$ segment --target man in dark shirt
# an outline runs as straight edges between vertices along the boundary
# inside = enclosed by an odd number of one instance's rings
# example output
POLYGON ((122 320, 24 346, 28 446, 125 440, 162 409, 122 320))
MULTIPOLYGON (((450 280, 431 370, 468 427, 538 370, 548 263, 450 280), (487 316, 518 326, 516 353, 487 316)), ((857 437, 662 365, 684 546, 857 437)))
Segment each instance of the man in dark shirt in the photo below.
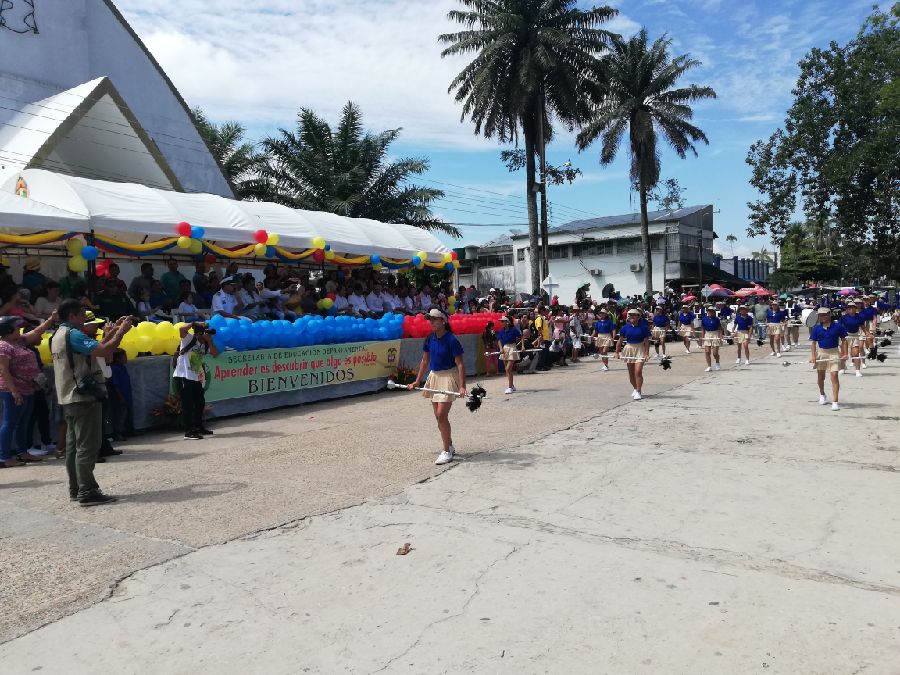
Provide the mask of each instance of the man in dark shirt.
POLYGON ((195 273, 192 278, 193 286, 195 290, 194 302, 197 307, 205 309, 209 308, 209 304, 208 299, 211 297, 209 279, 206 273, 206 264, 203 262, 197 262, 195 268, 195 273))
POLYGON ((114 321, 124 316, 134 316, 136 312, 135 307, 131 300, 123 293, 121 287, 116 279, 106 279, 104 292, 100 294, 98 303, 100 314, 108 318, 109 320, 114 321))

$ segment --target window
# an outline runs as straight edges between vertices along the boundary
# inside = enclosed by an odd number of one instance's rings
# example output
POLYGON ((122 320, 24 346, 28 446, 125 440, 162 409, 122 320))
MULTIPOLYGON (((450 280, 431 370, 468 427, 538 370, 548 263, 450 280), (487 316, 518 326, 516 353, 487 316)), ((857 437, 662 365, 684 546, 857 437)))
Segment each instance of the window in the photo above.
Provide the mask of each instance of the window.
POLYGON ((613 254, 613 247, 612 242, 605 241, 599 242, 587 242, 573 245, 573 257, 592 257, 604 255, 609 255, 613 254))
POLYGON ((526 254, 528 250, 527 248, 521 248, 517 250, 516 257, 517 261, 522 262, 526 259, 526 254))
POLYGON ((651 251, 662 251, 664 246, 664 236, 654 236, 650 238, 651 251))
POLYGON ((492 267, 511 266, 513 263, 513 256, 511 252, 507 254, 494 254, 479 256, 478 261, 479 266, 483 268, 492 267))
POLYGON ((640 238, 635 238, 633 239, 623 239, 616 242, 618 255, 627 254, 641 253, 641 242, 640 238))
POLYGON ((567 259, 569 256, 569 245, 562 245, 560 246, 552 246, 548 247, 548 259, 552 260, 559 259, 567 259))

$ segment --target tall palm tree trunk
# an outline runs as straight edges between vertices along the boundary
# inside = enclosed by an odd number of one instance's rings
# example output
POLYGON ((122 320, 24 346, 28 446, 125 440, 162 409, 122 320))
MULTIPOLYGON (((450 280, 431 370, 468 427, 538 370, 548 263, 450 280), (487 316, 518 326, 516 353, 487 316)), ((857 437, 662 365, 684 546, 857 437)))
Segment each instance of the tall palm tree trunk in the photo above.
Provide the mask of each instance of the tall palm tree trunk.
POLYGON ((526 167, 527 205, 529 225, 529 254, 532 294, 538 294, 541 287, 540 254, 537 204, 535 190, 535 176, 536 172, 535 153, 534 130, 527 121, 523 125, 523 132, 525 143, 526 167))
POLYGON ((645 281, 645 291, 652 294, 653 290, 653 278, 652 261, 649 234, 649 224, 647 206, 647 188, 643 179, 641 179, 639 184, 640 204, 641 226, 641 239, 643 258, 645 281))

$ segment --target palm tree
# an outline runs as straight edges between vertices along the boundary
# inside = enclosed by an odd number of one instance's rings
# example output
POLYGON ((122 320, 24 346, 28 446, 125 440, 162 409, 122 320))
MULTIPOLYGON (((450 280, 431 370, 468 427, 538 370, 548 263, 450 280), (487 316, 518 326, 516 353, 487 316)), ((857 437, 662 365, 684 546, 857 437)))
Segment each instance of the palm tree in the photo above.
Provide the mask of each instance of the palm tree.
POLYGON ((685 55, 670 57, 671 39, 661 38, 648 45, 647 30, 643 29, 629 40, 618 38, 614 41, 610 52, 601 58, 595 79, 603 85, 601 98, 595 102, 589 118, 576 139, 579 149, 584 150, 599 138, 603 141, 599 161, 606 166, 613 161, 626 129, 629 133, 632 181, 640 195, 641 229, 646 291, 652 292, 653 286, 647 211, 647 193, 659 181, 660 165, 658 135, 668 142, 680 158, 685 158, 688 151, 697 154, 694 142, 709 143, 703 131, 690 123, 694 113, 688 103, 717 96, 712 88, 693 85, 675 88, 678 81, 686 72, 701 64, 685 55))
POLYGON ((330 212, 351 217, 367 218, 392 223, 405 223, 429 230, 439 230, 456 237, 461 236, 457 229, 435 217, 430 210, 431 204, 443 196, 443 191, 409 184, 410 177, 427 172, 428 160, 407 158, 389 162, 387 156, 389 145, 399 137, 400 129, 389 130, 376 134, 364 131, 360 109, 350 101, 344 107, 337 128, 333 130, 327 122, 308 109, 300 109, 296 131, 280 129, 278 134, 262 141, 262 158, 258 165, 259 179, 252 192, 254 197, 295 208, 330 212))
POLYGON ((526 195, 529 223, 530 266, 533 291, 539 292, 540 278, 536 192, 544 188, 535 184, 536 157, 552 137, 552 116, 571 129, 583 111, 584 89, 594 85, 586 76, 597 68, 597 58, 614 35, 597 27, 617 14, 616 10, 605 6, 578 10, 576 0, 459 0, 465 9, 450 11, 448 19, 465 27, 461 32, 442 34, 438 40, 446 46, 441 57, 474 53, 474 58, 452 81, 449 90, 462 105, 461 119, 472 118, 477 133, 504 143, 524 141, 526 177, 526 195))
POLYGON ((764 262, 772 262, 773 260, 771 253, 766 249, 768 248, 764 247, 759 251, 755 251, 751 253, 752 259, 757 260, 764 262))
POLYGON ((732 234, 726 235, 726 241, 730 244, 730 248, 732 257, 734 256, 734 243, 738 241, 737 237, 732 234))
POLYGON ((195 107, 192 112, 196 125, 203 139, 218 162, 236 197, 242 199, 248 196, 252 190, 251 185, 255 177, 254 167, 259 159, 254 144, 244 140, 245 128, 239 122, 228 121, 218 125, 209 120, 201 108, 195 107))

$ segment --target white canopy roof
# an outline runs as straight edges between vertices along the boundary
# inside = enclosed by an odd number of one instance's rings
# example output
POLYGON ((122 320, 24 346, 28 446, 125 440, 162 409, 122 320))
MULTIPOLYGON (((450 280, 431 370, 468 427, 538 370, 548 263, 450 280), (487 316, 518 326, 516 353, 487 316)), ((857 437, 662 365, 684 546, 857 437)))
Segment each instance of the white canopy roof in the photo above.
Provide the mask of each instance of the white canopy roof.
POLYGON ((175 226, 182 220, 205 229, 205 239, 223 244, 245 244, 253 242, 253 234, 260 229, 279 234, 281 247, 298 250, 310 248, 315 237, 322 237, 336 252, 358 255, 376 254, 388 257, 407 258, 422 250, 428 253, 430 261, 438 261, 449 249, 427 231, 406 224, 388 224, 366 219, 350 218, 328 213, 293 209, 273 203, 238 201, 208 194, 184 193, 151 188, 137 184, 92 180, 36 169, 28 169, 7 180, 0 192, 11 194, 20 175, 27 185, 29 198, 17 197, 0 201, 0 230, 9 231, 56 229, 94 233, 130 243, 175 236, 175 226), (54 224, 52 213, 73 218, 64 225, 54 224), (36 227, 36 215, 48 207, 47 218, 36 227))

